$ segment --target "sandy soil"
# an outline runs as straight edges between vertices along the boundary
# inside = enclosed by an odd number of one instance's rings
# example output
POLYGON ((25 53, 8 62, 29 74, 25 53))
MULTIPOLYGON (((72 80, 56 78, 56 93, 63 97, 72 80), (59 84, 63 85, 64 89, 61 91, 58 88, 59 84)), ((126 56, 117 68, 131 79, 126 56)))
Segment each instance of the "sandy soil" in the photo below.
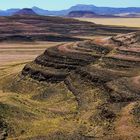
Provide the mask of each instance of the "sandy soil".
POLYGON ((124 26, 133 27, 140 27, 140 18, 77 18, 82 21, 87 21, 92 22, 97 24, 110 25, 124 26))
POLYGON ((44 52, 45 49, 52 46, 59 44, 61 43, 53 42, 43 42, 27 43, 13 43, 7 42, 9 43, 0 43, 0 66, 6 65, 12 63, 16 62, 29 61, 33 60, 37 56, 44 52))

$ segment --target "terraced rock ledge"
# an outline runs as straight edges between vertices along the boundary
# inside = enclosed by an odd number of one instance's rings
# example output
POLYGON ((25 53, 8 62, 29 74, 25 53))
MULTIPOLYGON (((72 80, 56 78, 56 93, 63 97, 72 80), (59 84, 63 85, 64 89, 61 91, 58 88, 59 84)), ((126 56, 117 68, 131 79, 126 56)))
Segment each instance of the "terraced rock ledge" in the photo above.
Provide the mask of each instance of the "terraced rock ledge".
MULTIPOLYGON (((24 107, 28 104, 30 115, 26 112, 26 117, 31 118, 33 122, 39 121, 43 115, 43 120, 35 130, 30 130, 30 128, 24 130, 23 134, 12 134, 15 132, 11 132, 11 137, 15 135, 20 138, 24 139, 41 140, 56 139, 73 140, 71 139, 80 140, 93 140, 97 139, 110 140, 136 140, 140 139, 140 33, 132 32, 134 33, 123 34, 112 37, 101 39, 97 38, 93 40, 80 41, 75 43, 67 43, 52 47, 47 50, 33 61, 25 66, 21 73, 8 81, 7 86, 3 88, 20 94, 18 95, 29 96, 30 100, 26 101, 24 107), (36 104, 38 112, 31 111, 32 104, 36 104), (28 131, 33 131, 30 135, 28 131), (28 134, 28 138, 24 136, 28 134), (48 123, 47 120, 51 120, 48 123)), ((26 120, 24 123, 30 123, 26 120)))

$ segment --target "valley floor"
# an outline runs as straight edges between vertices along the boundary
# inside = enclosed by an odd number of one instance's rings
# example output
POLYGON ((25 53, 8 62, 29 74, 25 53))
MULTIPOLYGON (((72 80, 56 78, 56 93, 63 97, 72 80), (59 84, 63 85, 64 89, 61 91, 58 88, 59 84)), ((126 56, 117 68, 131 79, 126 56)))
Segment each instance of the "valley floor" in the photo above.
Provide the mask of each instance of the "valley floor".
POLYGON ((46 48, 57 45, 62 43, 64 42, 59 43, 61 42, 30 42, 32 43, 26 42, 18 42, 20 43, 16 42, 15 43, 13 42, 2 42, 4 43, 0 43, 0 67, 4 65, 6 65, 10 63, 10 64, 13 63, 19 63, 17 62, 21 63, 26 61, 27 62, 32 60, 38 56, 39 54, 43 53, 46 48))
POLYGON ((140 18, 77 18, 81 21, 85 21, 92 22, 97 24, 108 25, 122 26, 133 27, 140 27, 140 18))

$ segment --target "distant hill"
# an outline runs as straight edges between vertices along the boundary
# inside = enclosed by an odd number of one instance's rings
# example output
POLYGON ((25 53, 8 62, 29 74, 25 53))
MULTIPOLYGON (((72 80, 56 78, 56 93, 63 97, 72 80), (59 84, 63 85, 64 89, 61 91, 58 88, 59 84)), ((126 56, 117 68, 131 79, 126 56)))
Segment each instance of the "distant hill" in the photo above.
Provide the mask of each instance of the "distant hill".
POLYGON ((74 6, 73 6, 68 10, 73 11, 91 11, 96 13, 100 15, 107 15, 105 14, 109 15, 112 14, 110 15, 125 13, 140 13, 140 7, 134 7, 120 8, 106 7, 97 7, 93 5, 87 5, 79 4, 74 6))
POLYGON ((11 8, 13 9, 8 9, 4 11, 5 10, 0 10, 0 16, 10 16, 14 14, 16 12, 20 10, 21 9, 16 8, 18 9, 15 9, 11 8))
POLYGON ((32 9, 28 8, 23 8, 25 9, 22 9, 14 13, 13 15, 37 15, 37 13, 35 13, 32 9))
POLYGON ((49 15, 49 11, 44 9, 39 8, 35 6, 31 8, 33 9, 32 10, 36 12, 37 14, 42 15, 49 15))

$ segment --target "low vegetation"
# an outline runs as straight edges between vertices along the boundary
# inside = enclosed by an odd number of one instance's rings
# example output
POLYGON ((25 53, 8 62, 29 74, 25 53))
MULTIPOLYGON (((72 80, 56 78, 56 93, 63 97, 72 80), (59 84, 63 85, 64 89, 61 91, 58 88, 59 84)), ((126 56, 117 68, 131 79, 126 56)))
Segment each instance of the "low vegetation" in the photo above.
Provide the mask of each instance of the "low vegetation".
POLYGON ((115 140, 125 139, 130 140, 134 139, 138 140, 140 138, 139 111, 140 87, 139 89, 140 79, 140 60, 139 56, 140 50, 139 48, 140 44, 140 33, 130 33, 107 38, 94 38, 94 40, 87 40, 83 42, 59 44, 53 47, 50 47, 33 61, 25 65, 25 63, 17 63, 4 65, 0 67, 0 124, 1 122, 0 131, 0 137, 3 139, 40 140, 46 140, 59 139, 70 140, 75 139, 79 140, 84 139, 92 139, 115 140))

